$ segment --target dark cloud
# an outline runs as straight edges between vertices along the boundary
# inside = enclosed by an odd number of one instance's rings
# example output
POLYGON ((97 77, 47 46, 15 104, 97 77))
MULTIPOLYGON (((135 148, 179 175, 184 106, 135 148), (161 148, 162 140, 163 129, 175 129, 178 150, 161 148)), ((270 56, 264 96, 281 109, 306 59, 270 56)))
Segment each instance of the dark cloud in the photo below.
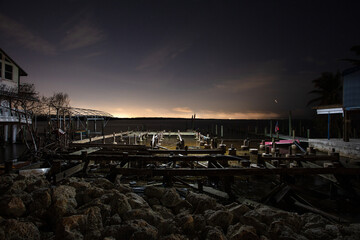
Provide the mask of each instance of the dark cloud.
POLYGON ((311 81, 325 71, 338 71, 350 66, 338 59, 354 57, 349 50, 351 46, 359 44, 360 32, 356 31, 360 18, 357 10, 360 6, 359 1, 259 1, 94 1, 56 1, 9 1, 0 3, 0 46, 30 74, 24 81, 34 82, 41 93, 49 95, 57 91, 68 92, 75 106, 102 109, 120 116, 190 116, 195 112, 201 117, 232 118, 256 118, 285 116, 289 110, 302 117, 308 116, 310 110, 306 107, 312 85, 311 81))
POLYGON ((20 46, 44 54, 51 55, 56 53, 56 47, 48 41, 39 35, 30 30, 26 25, 20 23, 5 15, 0 13, 0 30, 1 34, 7 41, 14 42, 20 46))

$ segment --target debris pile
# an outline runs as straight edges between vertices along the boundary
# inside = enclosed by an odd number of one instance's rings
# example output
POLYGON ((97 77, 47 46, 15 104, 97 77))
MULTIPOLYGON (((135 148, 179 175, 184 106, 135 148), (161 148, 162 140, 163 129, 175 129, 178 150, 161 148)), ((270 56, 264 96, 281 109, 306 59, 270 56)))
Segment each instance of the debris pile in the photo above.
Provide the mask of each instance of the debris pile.
POLYGON ((147 185, 142 196, 133 192, 130 187, 119 183, 115 184, 103 178, 84 179, 80 178, 69 178, 61 185, 53 186, 41 176, 30 176, 26 177, 16 174, 0 175, 0 239, 139 239, 160 239, 164 240, 193 239, 227 239, 231 240, 242 239, 360 239, 360 224, 339 225, 313 213, 300 214, 278 210, 261 204, 255 205, 232 203, 228 205, 222 205, 209 196, 189 191, 179 191, 175 188, 166 188, 147 185))

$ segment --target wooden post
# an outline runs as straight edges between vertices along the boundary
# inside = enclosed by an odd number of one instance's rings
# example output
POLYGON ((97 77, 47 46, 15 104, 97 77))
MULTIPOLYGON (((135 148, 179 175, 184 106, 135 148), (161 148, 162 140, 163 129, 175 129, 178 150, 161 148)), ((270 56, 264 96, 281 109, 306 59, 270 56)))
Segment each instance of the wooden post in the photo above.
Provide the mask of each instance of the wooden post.
MULTIPOLYGON (((329 141, 330 139, 330 113, 328 113, 328 126, 327 137, 329 141)), ((345 139, 344 140, 345 142, 345 139)))
POLYGON ((5 164, 5 173, 11 173, 12 172, 13 162, 11 161, 5 161, 4 166, 5 164))
POLYGON ((290 110, 289 112, 289 138, 291 136, 292 130, 292 114, 290 110))
POLYGON ((198 180, 197 181, 198 185, 198 189, 201 194, 203 191, 203 183, 201 179, 200 179, 198 180))
POLYGON ((348 111, 344 109, 344 125, 343 129, 344 133, 343 134, 343 138, 344 142, 349 142, 349 130, 350 122, 349 115, 348 111))
POLYGON ((85 164, 83 168, 83 175, 86 176, 88 172, 87 169, 89 164, 89 160, 87 156, 88 156, 88 155, 87 151, 82 151, 81 154, 83 163, 84 161, 85 163, 85 164))
POLYGON ((53 178, 53 182, 55 185, 57 181, 56 180, 56 174, 60 172, 61 172, 61 160, 54 160, 52 165, 51 168, 51 174, 53 178))

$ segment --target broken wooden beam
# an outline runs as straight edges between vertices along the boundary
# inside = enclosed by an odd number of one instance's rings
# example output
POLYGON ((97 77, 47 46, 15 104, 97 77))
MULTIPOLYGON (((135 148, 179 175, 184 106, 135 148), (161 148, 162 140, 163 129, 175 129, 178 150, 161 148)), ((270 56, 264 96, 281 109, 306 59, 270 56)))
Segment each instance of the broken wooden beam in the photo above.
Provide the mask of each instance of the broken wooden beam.
MULTIPOLYGON (((126 158, 126 160, 131 161, 138 161, 142 160, 145 162, 155 162, 153 161, 161 162, 182 161, 186 162, 201 161, 208 161, 212 160, 219 161, 227 161, 236 160, 230 157, 232 156, 218 155, 204 155, 198 156, 176 155, 164 156, 154 155, 156 156, 150 155, 129 155, 125 154, 119 155, 120 154, 114 155, 91 154, 89 154, 87 159, 94 161, 121 161, 126 158)), ((81 156, 79 155, 62 154, 59 158, 67 160, 81 160, 81 156)))
POLYGON ((85 162, 84 162, 61 172, 54 175, 54 180, 53 178, 54 183, 55 183, 59 182, 68 177, 71 176, 76 173, 82 171, 85 165, 85 162))
POLYGON ((149 149, 148 151, 152 154, 172 154, 170 153, 177 154, 223 154, 226 152, 222 149, 196 149, 186 150, 182 149, 174 150, 163 150, 149 149))
POLYGON ((148 148, 144 145, 134 145, 112 144, 94 143, 70 143, 69 146, 71 148, 80 148, 99 147, 104 148, 119 149, 146 149, 148 148))
POLYGON ((261 156, 259 153, 258 158, 259 158, 263 160, 272 161, 270 160, 288 161, 339 161, 339 156, 321 155, 312 156, 312 155, 297 156, 283 157, 267 157, 261 156))
POLYGON ((360 168, 275 168, 271 169, 261 168, 234 168, 212 169, 190 169, 186 168, 164 169, 148 169, 126 168, 114 168, 113 171, 116 171, 117 174, 130 175, 138 175, 161 176, 230 176, 253 175, 282 175, 286 174, 291 175, 304 175, 327 174, 352 175, 356 175, 360 174, 360 168))

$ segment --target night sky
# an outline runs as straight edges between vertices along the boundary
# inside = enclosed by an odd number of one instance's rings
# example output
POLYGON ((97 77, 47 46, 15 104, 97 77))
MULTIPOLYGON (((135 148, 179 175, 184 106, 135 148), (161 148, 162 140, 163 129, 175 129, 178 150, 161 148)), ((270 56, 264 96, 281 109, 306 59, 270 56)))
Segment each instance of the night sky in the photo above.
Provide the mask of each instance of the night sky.
POLYGON ((91 1, 87 0, 35 1, 0 0, 0 47, 29 74, 21 81, 34 83, 41 95, 50 96, 55 92, 67 92, 70 96, 72 106, 102 110, 119 117, 190 117, 195 113, 198 118, 270 118, 285 117, 290 109, 295 117, 309 117, 313 110, 305 105, 313 97, 307 93, 313 89, 311 81, 327 71, 334 72, 352 67, 339 59, 357 57, 349 50, 352 46, 360 44, 360 1, 268 1, 177 1, 173 0, 161 1, 91 1))

